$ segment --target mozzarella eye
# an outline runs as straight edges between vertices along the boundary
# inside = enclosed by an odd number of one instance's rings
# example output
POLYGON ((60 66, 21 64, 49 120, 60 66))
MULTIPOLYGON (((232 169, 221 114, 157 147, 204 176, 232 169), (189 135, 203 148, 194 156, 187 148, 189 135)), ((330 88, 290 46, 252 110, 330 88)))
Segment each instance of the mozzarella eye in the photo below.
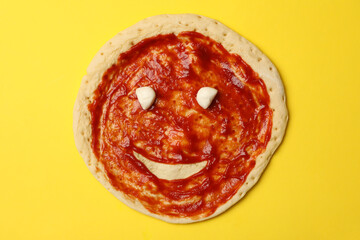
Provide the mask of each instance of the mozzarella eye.
POLYGON ((150 87, 141 87, 136 89, 136 94, 139 102, 142 108, 145 110, 151 107, 151 106, 154 102, 156 97, 155 91, 150 87))
POLYGON ((211 104, 217 94, 218 90, 214 89, 216 88, 206 87, 202 87, 198 92, 196 98, 196 99, 198 103, 202 108, 207 109, 211 104))

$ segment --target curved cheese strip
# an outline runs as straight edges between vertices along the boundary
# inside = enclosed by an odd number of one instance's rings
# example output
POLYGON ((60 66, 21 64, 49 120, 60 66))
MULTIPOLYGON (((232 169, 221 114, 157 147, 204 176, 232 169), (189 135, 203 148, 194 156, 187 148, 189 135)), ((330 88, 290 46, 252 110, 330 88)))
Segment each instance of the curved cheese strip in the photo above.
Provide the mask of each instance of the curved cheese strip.
POLYGON ((157 178, 162 179, 173 180, 184 179, 192 175, 197 173, 203 169, 206 165, 208 161, 203 161, 198 163, 188 164, 178 164, 174 165, 170 164, 165 164, 156 162, 149 160, 140 154, 134 151, 134 156, 146 166, 150 172, 152 172, 157 178))

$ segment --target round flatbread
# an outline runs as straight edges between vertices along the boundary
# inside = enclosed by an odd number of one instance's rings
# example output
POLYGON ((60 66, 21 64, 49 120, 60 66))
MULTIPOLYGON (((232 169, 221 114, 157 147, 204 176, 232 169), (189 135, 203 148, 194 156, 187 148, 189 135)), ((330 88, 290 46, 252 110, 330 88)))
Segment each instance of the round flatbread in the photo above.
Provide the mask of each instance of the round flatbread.
POLYGON ((145 19, 119 33, 102 47, 90 64, 82 81, 74 108, 74 121, 73 125, 76 147, 91 172, 114 196, 133 209, 168 222, 177 223, 188 223, 204 220, 218 215, 240 200, 257 181, 284 136, 288 118, 283 85, 275 67, 265 55, 246 39, 214 19, 192 14, 160 15, 145 19), (147 109, 143 109, 136 94, 136 88, 151 87, 157 95, 154 103, 147 109), (196 100, 197 93, 203 86, 218 90, 208 109, 202 108, 196 100))

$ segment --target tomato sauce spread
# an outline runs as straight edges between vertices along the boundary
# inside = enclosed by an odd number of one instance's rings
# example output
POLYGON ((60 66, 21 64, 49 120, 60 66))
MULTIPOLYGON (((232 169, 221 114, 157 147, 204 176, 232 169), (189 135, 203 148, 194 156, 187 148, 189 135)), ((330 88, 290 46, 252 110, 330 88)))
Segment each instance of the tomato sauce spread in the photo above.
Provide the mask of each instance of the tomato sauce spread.
POLYGON ((239 55, 229 53, 221 44, 197 32, 182 32, 177 35, 173 34, 159 35, 141 41, 119 56, 118 60, 103 74, 101 82, 95 91, 92 103, 88 105, 91 116, 92 137, 91 142, 93 151, 98 161, 102 163, 107 177, 114 188, 122 192, 130 199, 139 201, 149 211, 158 215, 196 218, 209 216, 220 206, 229 201, 245 182, 248 175, 255 165, 257 156, 264 151, 271 136, 272 120, 273 112, 269 105, 270 99, 263 81, 239 55), (206 161, 206 165, 203 169, 187 178, 174 180, 159 179, 140 161, 135 157, 134 151, 152 161, 167 164, 190 164, 206 161), (143 110, 137 100, 135 89, 145 86, 151 86, 156 92, 156 102, 147 110, 143 110), (208 109, 201 108, 196 101, 196 93, 202 87, 212 87, 218 90, 218 94, 208 109))

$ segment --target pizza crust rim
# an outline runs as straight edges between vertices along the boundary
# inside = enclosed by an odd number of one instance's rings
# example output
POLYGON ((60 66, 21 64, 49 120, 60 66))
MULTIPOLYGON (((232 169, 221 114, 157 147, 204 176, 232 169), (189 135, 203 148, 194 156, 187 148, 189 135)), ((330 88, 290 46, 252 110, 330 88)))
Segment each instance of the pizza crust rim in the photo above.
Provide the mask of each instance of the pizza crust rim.
POLYGON ((258 48, 243 37, 218 21, 204 16, 193 14, 165 14, 149 17, 139 22, 122 31, 112 38, 100 49, 91 62, 87 70, 87 74, 83 77, 75 103, 73 113, 73 128, 76 147, 87 166, 96 179, 117 198, 129 207, 147 215, 172 223, 188 223, 200 221, 215 217, 225 211, 241 199, 257 182, 283 138, 288 120, 288 112, 286 106, 286 99, 283 85, 279 74, 276 68, 273 64, 258 48), (92 151, 91 144, 91 132, 90 113, 87 107, 92 100, 93 93, 102 79, 102 75, 110 66, 116 62, 119 54, 126 51, 135 44, 144 39, 161 34, 167 34, 172 33, 177 34, 184 31, 195 31, 209 37, 222 44, 227 51, 240 55, 244 60, 265 82, 270 99, 270 106, 273 110, 273 122, 271 138, 264 152, 257 157, 255 166, 248 176, 245 183, 241 186, 237 192, 229 201, 222 205, 211 215, 204 218, 192 218, 172 217, 154 214, 148 211, 139 201, 130 199, 120 191, 118 191, 110 184, 105 173, 103 165, 98 162, 92 151))

